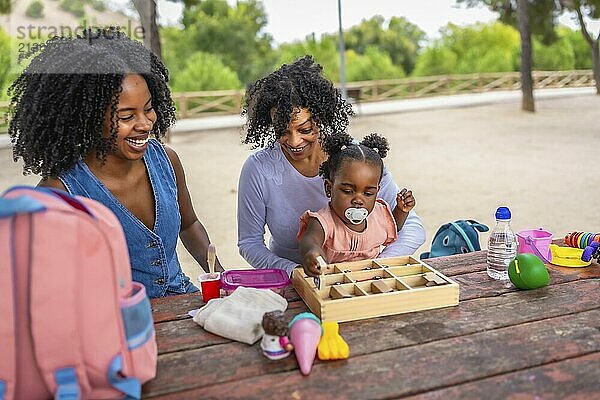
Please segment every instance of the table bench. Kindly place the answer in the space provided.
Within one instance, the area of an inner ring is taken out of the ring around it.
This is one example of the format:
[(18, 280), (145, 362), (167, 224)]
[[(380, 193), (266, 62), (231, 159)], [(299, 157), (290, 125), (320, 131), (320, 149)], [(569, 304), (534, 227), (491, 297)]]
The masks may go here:
[[(344, 323), (340, 324), (340, 332), (350, 347), (350, 358), (342, 361), (316, 361), (310, 376), (301, 376), (294, 355), (279, 361), (268, 361), (260, 352), (258, 343), (252, 346), (232, 341), (206, 332), (187, 316), (187, 311), (202, 306), (200, 295), (184, 295), (152, 300), (159, 351), (157, 378), (143, 386), (143, 397), (166, 399), (377, 399), (386, 398), (479, 399), (532, 398), (554, 399), (579, 398), (588, 400), (600, 398), (600, 267), (597, 263), (585, 268), (566, 268), (549, 265), (550, 285), (536, 290), (519, 291), (508, 281), (494, 281), (486, 275), (486, 251), (426, 260), (430, 265), (460, 284), (460, 302), (458, 306)], [(289, 302), (288, 315), (294, 315), (308, 309), (291, 287), (285, 294)]]

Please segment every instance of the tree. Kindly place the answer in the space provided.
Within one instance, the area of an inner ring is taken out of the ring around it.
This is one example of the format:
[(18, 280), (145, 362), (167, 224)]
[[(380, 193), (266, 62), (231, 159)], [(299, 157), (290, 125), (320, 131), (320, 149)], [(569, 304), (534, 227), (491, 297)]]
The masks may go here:
[(338, 56), (337, 41), (332, 35), (323, 35), (320, 41), (315, 38), (314, 34), (309, 36), (303, 41), (295, 41), (291, 43), (286, 43), (281, 45), (278, 50), (277, 60), (272, 67), (273, 70), (285, 63), (291, 63), (307, 54), (313, 56), (316, 62), (322, 65), (324, 75), (333, 81), (339, 81), (340, 60)]
[(522, 110), (527, 111), (534, 112), (535, 108), (533, 94), (532, 63), (532, 53), (531, 36), (529, 27), (528, 8), (528, 0), (517, 0), (517, 16), (519, 31), (521, 39), (521, 60), (520, 64), (522, 99)]
[(580, 39), (578, 43), (584, 46), (585, 54), (585, 60), (591, 62), (587, 50), (587, 44), (583, 43), (583, 40), (578, 32), (574, 32), (567, 28), (563, 28), (558, 35), (560, 39), (549, 45), (545, 45), (539, 41), (534, 39), (532, 43), (533, 47), (533, 69), (540, 71), (560, 71), (577, 69), (576, 60), (576, 51), (568, 36), (568, 32), (577, 35), (577, 39)]
[[(154, 53), (158, 57), (162, 60), (162, 49), (160, 35), (157, 20), (157, 0), (132, 0), (134, 7), (138, 13), (144, 32), (144, 45)], [(167, 0), (174, 3), (183, 3), (185, 8), (194, 6), (202, 0)]]
[(175, 74), (171, 87), (175, 92), (194, 91), (205, 91), (225, 89), (237, 89), (241, 88), (241, 84), (235, 72), (228, 67), (224, 65), (219, 56), (201, 52), (196, 52), (187, 58), (184, 68), (179, 72)]
[(592, 59), (590, 56), (590, 49), (588, 43), (578, 31), (574, 31), (568, 28), (559, 28), (559, 34), (563, 40), (569, 43), (572, 49), (574, 57), (574, 69), (592, 69)]
[(42, 1), (37, 0), (33, 0), (28, 6), (25, 12), (25, 13), (28, 17), (35, 18), (42, 18), (44, 15), (44, 4), (40, 2)]
[(452, 49), (442, 46), (440, 42), (436, 42), (433, 46), (426, 48), (425, 50), (418, 59), (414, 70), (413, 71), (413, 76), (422, 76), (443, 75), (456, 73), (458, 58), (456, 54)]
[(274, 61), (274, 53), (272, 47), (272, 37), (263, 31), (267, 24), (267, 16), (262, 3), (256, 0), (241, 1), (232, 6), (222, 0), (205, 0), (195, 4), (191, 1), (189, 7), (185, 7), (182, 21), (186, 31), (185, 39), (193, 51), (200, 51), (221, 55), (224, 64), (228, 66), (236, 72), (242, 83), (246, 84), (264, 75), (271, 67)]
[(596, 19), (600, 18), (600, 0), (560, 0), (560, 4), (564, 9), (575, 12), (580, 27), (581, 33), (589, 46), (592, 54), (592, 68), (597, 94), (600, 95), (600, 51), (599, 47), (600, 37), (600, 31), (596, 37), (592, 36), (586, 24), (586, 18)]
[(521, 61), (520, 65), (521, 75), (522, 97), (522, 109), (526, 111), (534, 111), (533, 88), (533, 83), (531, 75), (532, 58), (531, 33), (539, 35), (544, 43), (548, 44), (556, 40), (556, 34), (554, 29), (556, 18), (558, 14), (553, 0), (457, 0), (457, 3), (464, 3), (471, 7), (482, 4), (488, 7), (493, 11), (499, 12), (500, 16), (500, 20), (518, 28), (521, 39)]
[(160, 39), (157, 21), (157, 11), (156, 0), (131, 0), (140, 17), (140, 21), (144, 30), (144, 45), (154, 53), (158, 58), (162, 58), (162, 55)]
[(417, 62), (413, 75), (419, 76), (449, 74), (458, 73), (462, 74), (473, 73), (514, 71), (518, 66), (519, 40), (518, 33), (511, 27), (499, 22), (488, 24), (477, 24), (465, 27), (449, 24), (441, 30), (441, 37), (423, 51)]
[[(367, 19), (363, 19), (360, 24), (351, 27), (344, 32), (344, 40), (346, 50), (352, 50), (361, 55), (364, 55), (369, 47), (375, 48), (383, 53), (387, 53), (395, 65), (401, 66), (403, 71), (410, 73), (414, 69), (421, 45), (420, 44), (426, 37), (425, 32), (407, 20), (403, 17), (392, 17), (387, 23), (381, 15), (377, 15)], [(334, 39), (337, 43), (337, 37), (333, 35), (327, 35)]]
[(0, 15), (6, 14), (10, 14), (12, 9), (12, 5), (14, 4), (15, 0), (0, 0)]
[(347, 67), (347, 81), (352, 82), (370, 80), (403, 78), (405, 74), (401, 66), (394, 64), (389, 54), (373, 46), (366, 48), (365, 53), (361, 55), (356, 53), (352, 50), (346, 51)]

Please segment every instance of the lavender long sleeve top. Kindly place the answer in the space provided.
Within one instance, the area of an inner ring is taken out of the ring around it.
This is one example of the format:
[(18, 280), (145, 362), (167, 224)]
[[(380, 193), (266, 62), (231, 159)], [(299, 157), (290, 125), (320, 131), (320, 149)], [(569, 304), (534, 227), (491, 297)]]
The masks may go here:
[[(296, 170), (285, 157), (278, 142), (272, 147), (268, 147), (257, 151), (248, 157), (242, 169), (239, 181), (238, 196), (238, 246), (240, 254), (255, 268), (272, 268), (285, 269), (290, 275), (294, 268), (301, 264), (298, 242), (296, 238), (300, 217), (306, 210), (317, 211), (327, 205), (329, 200), (325, 195), (323, 179), (319, 176), (305, 177)], [(425, 242), (425, 231), (420, 218), (415, 212), (411, 210), (403, 227), (398, 233), (397, 241), (385, 247), (379, 257), (388, 257), (412, 254), (421, 245)], [(396, 205), (396, 195), (399, 190), (390, 173), (385, 168), (377, 198), (382, 198), (394, 209)], [(265, 243), (265, 226), (268, 227), (271, 237), (268, 248)]]

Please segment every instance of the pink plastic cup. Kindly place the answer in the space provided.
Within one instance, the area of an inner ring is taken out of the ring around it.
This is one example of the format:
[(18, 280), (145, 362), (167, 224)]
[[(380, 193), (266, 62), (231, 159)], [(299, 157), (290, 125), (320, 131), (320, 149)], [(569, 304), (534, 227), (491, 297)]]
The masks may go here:
[(209, 300), (220, 297), (221, 281), (220, 277), (220, 273), (214, 273), (212, 274), (208, 273), (206, 274), (202, 274), (198, 276), (198, 280), (200, 281), (202, 297), (204, 302), (207, 303)]

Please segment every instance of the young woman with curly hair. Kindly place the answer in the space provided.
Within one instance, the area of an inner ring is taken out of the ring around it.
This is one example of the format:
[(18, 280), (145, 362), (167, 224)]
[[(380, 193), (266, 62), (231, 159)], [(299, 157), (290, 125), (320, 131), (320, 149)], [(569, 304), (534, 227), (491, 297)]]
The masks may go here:
[(133, 279), (145, 285), (150, 297), (198, 291), (183, 273), (176, 254), (178, 236), (200, 265), (207, 267), (208, 234), (196, 216), (188, 190), (182, 165), (175, 151), (159, 141), (175, 121), (175, 108), (167, 85), (168, 73), (161, 61), (140, 44), (119, 31), (109, 30), (87, 31), (79, 38), (54, 38), (29, 54), (30, 64), (10, 88), (12, 117), (9, 130), (14, 147), (14, 160), (24, 159), (24, 173), (40, 174), (42, 179), (39, 185), (65, 190), (71, 194), (85, 196), (101, 202), (115, 213), (124, 229), (131, 261)]
[[(241, 255), (255, 268), (279, 268), (291, 273), (294, 268), (302, 264), (297, 238), (300, 216), (307, 210), (318, 211), (329, 203), (318, 171), (322, 163), (327, 160), (327, 155), (322, 146), (323, 139), (333, 134), (346, 132), (350, 117), (353, 113), (351, 108), (331, 82), (322, 76), (322, 67), (308, 55), (291, 64), (284, 65), (252, 85), (246, 95), (244, 112), (247, 116), (244, 142), (260, 149), (247, 159), (241, 171), (238, 194), (238, 247)], [(419, 217), (411, 210), (397, 239), (386, 247), (380, 256), (391, 256), (411, 254), (425, 241), (425, 232)], [(384, 169), (380, 185), (379, 194), (392, 208), (396, 208), (396, 195), (399, 190), (390, 173)], [(271, 236), (269, 247), (265, 246), (265, 225), (269, 229)]]

